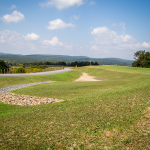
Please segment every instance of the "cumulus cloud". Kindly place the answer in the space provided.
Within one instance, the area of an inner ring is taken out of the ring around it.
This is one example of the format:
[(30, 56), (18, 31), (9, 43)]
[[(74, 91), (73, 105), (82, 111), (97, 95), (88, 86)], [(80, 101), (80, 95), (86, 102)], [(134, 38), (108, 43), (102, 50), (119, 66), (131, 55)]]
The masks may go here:
[(143, 49), (141, 48), (148, 49), (150, 48), (150, 42), (146, 43), (146, 42), (141, 43), (139, 42), (135, 43), (137, 44), (131, 45), (131, 48), (138, 49), (138, 48)]
[(57, 19), (49, 22), (49, 26), (47, 27), (46, 28), (50, 30), (62, 29), (68, 27), (75, 27), (75, 24), (69, 23), (68, 24), (64, 22), (60, 19)]
[[(109, 30), (107, 27), (103, 26), (105, 27), (98, 27), (93, 29), (91, 33), (93, 36), (94, 34), (95, 39), (94, 43), (98, 44), (102, 47), (101, 48), (108, 50), (136, 50), (141, 49), (150, 48), (150, 41), (149, 43), (143, 42), (144, 43), (136, 42), (138, 41), (131, 36), (127, 34), (125, 35), (118, 35), (114, 32), (116, 31)], [(92, 45), (92, 49), (98, 50), (97, 49), (96, 45), (95, 44), (93, 47)]]
[(0, 31), (0, 36), (2, 40), (3, 38), (3, 41), (7, 42), (12, 41), (16, 39), (17, 40), (21, 38), (20, 34), (18, 34), (18, 33), (14, 31), (4, 30), (5, 31)]
[(16, 9), (17, 8), (16, 5), (12, 5), (10, 9)]
[(19, 54), (17, 53), (26, 54), (61, 54), (63, 55), (68, 54), (68, 55), (72, 53), (73, 52), (72, 50), (73, 46), (70, 44), (64, 42), (64, 43), (59, 41), (58, 37), (54, 37), (50, 40), (48, 39), (42, 40), (38, 37), (41, 37), (39, 36), (34, 33), (28, 34), (25, 36), (18, 33), (14, 31), (4, 30), (5, 31), (0, 31), (0, 46), (1, 52), (8, 53), (14, 53)]
[(150, 48), (150, 42), (148, 43), (144, 42), (143, 41), (142, 46), (146, 48)]
[(44, 40), (43, 43), (46, 44), (50, 44), (54, 46), (58, 45), (59, 46), (63, 46), (63, 43), (59, 42), (59, 39), (57, 37), (53, 37), (52, 40)]
[(83, 0), (48, 0), (50, 1), (43, 3), (38, 4), (43, 7), (47, 7), (52, 6), (50, 7), (55, 7), (60, 10), (63, 9), (71, 7), (75, 5), (79, 6), (84, 4)]
[(111, 44), (109, 43), (114, 44), (118, 44), (123, 42), (126, 43), (124, 42), (129, 42), (129, 43), (134, 41), (133, 37), (129, 35), (118, 35), (113, 31), (109, 30), (108, 28), (104, 26), (105, 27), (100, 27), (94, 28), (92, 32), (91, 33), (91, 34), (96, 36), (96, 41), (98, 41), (100, 45), (101, 44)]
[(24, 37), (26, 41), (27, 40), (37, 40), (41, 37), (40, 36), (34, 33), (29, 34), (29, 33)]
[(14, 11), (13, 12), (13, 13), (9, 15), (10, 14), (2, 15), (4, 16), (0, 18), (2, 20), (7, 23), (12, 23), (10, 22), (18, 23), (20, 21), (25, 19), (24, 15), (19, 12), (16, 10)]

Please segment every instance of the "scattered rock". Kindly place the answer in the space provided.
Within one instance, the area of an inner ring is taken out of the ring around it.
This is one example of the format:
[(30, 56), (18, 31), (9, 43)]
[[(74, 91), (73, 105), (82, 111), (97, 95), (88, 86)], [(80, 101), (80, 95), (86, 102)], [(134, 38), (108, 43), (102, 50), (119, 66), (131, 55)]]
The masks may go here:
[(64, 100), (59, 100), (55, 98), (50, 98), (44, 97), (44, 98), (32, 96), (25, 95), (21, 95), (12, 93), (3, 93), (1, 94), (0, 95), (0, 102), (2, 102), (6, 104), (19, 105), (36, 105), (48, 103), (51, 103), (60, 102)]

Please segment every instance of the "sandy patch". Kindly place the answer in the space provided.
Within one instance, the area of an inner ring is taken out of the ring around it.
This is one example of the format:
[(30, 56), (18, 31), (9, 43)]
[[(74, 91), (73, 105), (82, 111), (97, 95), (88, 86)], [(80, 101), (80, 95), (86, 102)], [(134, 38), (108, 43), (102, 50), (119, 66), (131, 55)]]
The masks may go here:
[(89, 76), (88, 74), (84, 72), (82, 75), (83, 76), (81, 76), (77, 79), (74, 81), (104, 81), (101, 79), (99, 79), (93, 76)]

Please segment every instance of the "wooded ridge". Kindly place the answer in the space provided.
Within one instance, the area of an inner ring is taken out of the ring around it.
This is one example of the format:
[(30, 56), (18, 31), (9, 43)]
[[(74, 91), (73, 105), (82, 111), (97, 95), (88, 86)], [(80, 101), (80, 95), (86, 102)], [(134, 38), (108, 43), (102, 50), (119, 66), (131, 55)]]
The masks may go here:
[[(6, 61), (8, 61), (9, 65), (17, 65), (25, 63), (36, 62), (44, 62), (48, 61), (55, 62), (63, 61), (68, 62), (73, 62), (78, 61), (76, 62), (87, 61), (91, 61), (91, 59), (90, 57), (82, 56), (76, 56), (60, 55), (50, 55), (42, 54), (26, 55), (14, 54), (0, 53), (0, 59)], [(117, 58), (92, 58), (93, 63), (94, 62), (98, 62), (99, 65), (116, 65), (127, 66), (131, 66), (133, 62), (132, 60), (128, 60)]]

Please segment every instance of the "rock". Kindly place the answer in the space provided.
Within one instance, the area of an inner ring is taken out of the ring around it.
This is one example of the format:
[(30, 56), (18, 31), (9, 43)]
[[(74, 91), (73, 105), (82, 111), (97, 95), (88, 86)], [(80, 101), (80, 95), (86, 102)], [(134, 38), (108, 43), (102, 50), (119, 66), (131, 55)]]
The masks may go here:
[(3, 93), (1, 94), (0, 95), (0, 102), (2, 102), (6, 104), (19, 105), (36, 105), (48, 103), (51, 103), (60, 102), (64, 100), (59, 100), (55, 98), (49, 98), (45, 97), (45, 98), (38, 97), (25, 95), (21, 95), (12, 93)]

